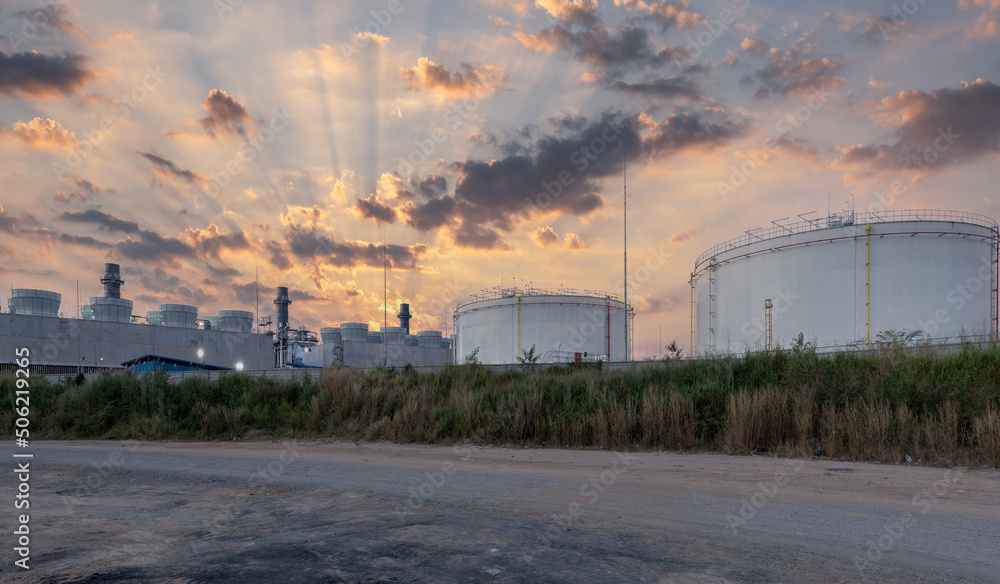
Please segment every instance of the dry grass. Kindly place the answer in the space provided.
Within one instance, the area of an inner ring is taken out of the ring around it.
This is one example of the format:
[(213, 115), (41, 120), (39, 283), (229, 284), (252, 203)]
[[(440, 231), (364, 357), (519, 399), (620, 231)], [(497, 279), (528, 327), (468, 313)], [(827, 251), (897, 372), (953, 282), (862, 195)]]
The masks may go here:
[[(401, 442), (463, 442), (633, 449), (699, 450), (803, 456), (820, 447), (837, 458), (899, 462), (908, 455), (929, 464), (1000, 464), (1000, 349), (968, 348), (958, 355), (943, 357), (886, 352), (868, 356), (842, 354), (825, 359), (804, 351), (754, 354), (742, 357), (653, 365), (637, 371), (602, 372), (588, 367), (529, 372), (492, 373), (479, 366), (450, 367), (433, 374), (418, 374), (410, 370), (326, 370), (322, 381), (279, 382), (232, 374), (212, 383), (192, 378), (172, 387), (163, 375), (134, 376), (120, 375), (96, 379), (85, 385), (32, 383), (32, 434), (36, 437), (91, 437), (213, 439), (247, 435), (343, 436)], [(0, 430), (13, 435), (13, 379), (0, 378)]]

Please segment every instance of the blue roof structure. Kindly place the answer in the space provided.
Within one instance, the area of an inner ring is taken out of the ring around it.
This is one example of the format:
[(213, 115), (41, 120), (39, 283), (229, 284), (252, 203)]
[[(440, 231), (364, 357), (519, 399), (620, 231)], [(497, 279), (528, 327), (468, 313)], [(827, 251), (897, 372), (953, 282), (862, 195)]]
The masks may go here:
[(129, 372), (153, 372), (162, 370), (168, 372), (201, 371), (233, 370), (230, 368), (197, 362), (149, 354), (121, 363)]

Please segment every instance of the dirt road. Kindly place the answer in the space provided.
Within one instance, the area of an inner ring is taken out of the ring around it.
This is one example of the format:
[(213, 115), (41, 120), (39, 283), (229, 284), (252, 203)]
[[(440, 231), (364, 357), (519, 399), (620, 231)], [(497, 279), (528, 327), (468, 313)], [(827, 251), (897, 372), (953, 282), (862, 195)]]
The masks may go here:
[(526, 582), (781, 583), (806, 582), (999, 582), (1000, 573), (1000, 472), (730, 456), (368, 444), (339, 441), (216, 443), (128, 443), (111, 441), (33, 443), (30, 482), (30, 571), (14, 567), (17, 480), (12, 446), (0, 449), (8, 468), (0, 468), (0, 498), (4, 503), (0, 580), (49, 583), (190, 582), (371, 583)]

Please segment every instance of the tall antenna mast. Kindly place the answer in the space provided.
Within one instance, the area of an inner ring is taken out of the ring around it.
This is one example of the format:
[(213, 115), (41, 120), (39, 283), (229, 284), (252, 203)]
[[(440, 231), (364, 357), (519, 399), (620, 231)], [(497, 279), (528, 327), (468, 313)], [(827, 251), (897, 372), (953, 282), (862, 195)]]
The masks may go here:
[(255, 265), (255, 313), (256, 311), (255, 324), (256, 331), (259, 335), (260, 318), (259, 320), (259, 270), (257, 265)]
[[(623, 273), (625, 322), (624, 327), (624, 360), (628, 361), (628, 352), (629, 340), (628, 336), (629, 318), (627, 284), (627, 132), (623, 132), (624, 136), (623, 141), (623, 207), (624, 211), (623, 222), (623, 252), (624, 266)], [(624, 124), (623, 129), (627, 131), (628, 126)]]
[(387, 365), (387, 348), (386, 344), (387, 312), (387, 257), (386, 234), (386, 229), (384, 225), (383, 230), (383, 273), (384, 277), (383, 288), (383, 312), (384, 320), (382, 330), (383, 358), (383, 365)]

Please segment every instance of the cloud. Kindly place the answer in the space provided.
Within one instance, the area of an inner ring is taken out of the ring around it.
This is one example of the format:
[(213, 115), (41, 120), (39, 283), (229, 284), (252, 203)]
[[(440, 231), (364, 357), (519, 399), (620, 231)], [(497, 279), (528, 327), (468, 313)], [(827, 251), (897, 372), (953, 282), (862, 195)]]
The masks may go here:
[(266, 250), (268, 254), (268, 261), (280, 270), (287, 270), (291, 268), (292, 264), (288, 257), (287, 253), (278, 242), (271, 241), (266, 244)]
[(372, 193), (366, 198), (357, 200), (355, 204), (355, 208), (363, 218), (374, 220), (377, 224), (394, 223), (397, 217), (395, 210), (389, 205), (381, 201), (376, 193)]
[(1000, 38), (1000, 23), (996, 17), (985, 12), (980, 15), (975, 25), (968, 33), (968, 38), (974, 38), (989, 39)]
[[(383, 246), (372, 243), (340, 241), (316, 228), (307, 229), (291, 224), (286, 230), (285, 242), (290, 253), (301, 259), (314, 260), (319, 264), (341, 269), (350, 269), (365, 267), (383, 269)], [(430, 248), (422, 243), (408, 246), (398, 245), (386, 245), (385, 250), (390, 268), (397, 270), (414, 271), (420, 269), (418, 262)]]
[(104, 188), (88, 180), (76, 177), (68, 177), (65, 181), (90, 194), (108, 194), (116, 192), (112, 189), (108, 188)]
[(650, 18), (660, 24), (662, 31), (673, 27), (688, 28), (707, 23), (707, 18), (691, 10), (688, 0), (615, 0), (614, 5), (631, 11), (645, 13), (644, 18)]
[(11, 96), (21, 95), (26, 97), (45, 98), (57, 97), (74, 93), (86, 85), (95, 73), (86, 67), (86, 57), (73, 53), (67, 53), (61, 56), (52, 56), (40, 54), (35, 52), (8, 54), (0, 52), (0, 94)]
[(700, 96), (700, 91), (695, 81), (685, 77), (674, 77), (672, 78), (664, 78), (635, 83), (629, 83), (618, 81), (608, 85), (609, 89), (629, 94), (663, 98), (684, 97), (697, 100)]
[(657, 122), (644, 114), (640, 116), (639, 121), (647, 131), (642, 142), (644, 152), (651, 158), (660, 158), (691, 149), (711, 150), (725, 145), (735, 138), (745, 135), (751, 129), (752, 123), (745, 118), (732, 119), (707, 110), (701, 113), (686, 111), (671, 114), (662, 122)]
[(479, 249), (509, 249), (508, 245), (501, 235), (534, 216), (555, 215), (584, 216), (604, 207), (601, 194), (604, 178), (621, 176), (623, 161), (622, 144), (628, 142), (629, 160), (660, 159), (691, 150), (711, 150), (745, 134), (752, 125), (744, 118), (731, 118), (718, 109), (711, 111), (679, 111), (658, 122), (647, 115), (631, 116), (616, 112), (606, 112), (595, 117), (565, 116), (550, 120), (551, 131), (534, 139), (535, 131), (516, 132), (517, 139), (494, 143), (505, 156), (488, 160), (469, 159), (450, 164), (458, 177), (453, 193), (405, 203), (400, 210), (409, 225), (422, 231), (448, 227), (457, 245)]
[(204, 257), (209, 258), (220, 259), (220, 253), (227, 250), (234, 251), (252, 249), (251, 243), (245, 232), (222, 233), (216, 224), (210, 224), (206, 229), (187, 228), (178, 238), (196, 250)]
[(115, 231), (125, 233), (137, 233), (140, 229), (136, 222), (121, 220), (111, 215), (94, 209), (90, 209), (82, 212), (66, 212), (57, 217), (60, 220), (71, 222), (95, 224), (109, 231)]
[(455, 215), (456, 203), (454, 198), (450, 196), (437, 196), (418, 204), (410, 202), (402, 209), (407, 224), (421, 231), (434, 230), (450, 223)]
[(14, 234), (18, 232), (20, 227), (20, 220), (9, 214), (3, 207), (2, 203), (0, 203), (0, 232), (6, 232), (4, 233)]
[(572, 30), (560, 24), (540, 31), (535, 35), (529, 34), (520, 29), (514, 36), (524, 47), (536, 52), (547, 52), (564, 51), (580, 61), (591, 65), (603, 71), (611, 72), (624, 68), (661, 67), (677, 55), (676, 50), (669, 49), (655, 50), (651, 44), (648, 31), (640, 27), (623, 27), (613, 32), (599, 22), (584, 30)]
[(354, 37), (353, 41), (355, 46), (367, 47), (369, 43), (380, 47), (385, 46), (391, 41), (391, 38), (375, 33), (369, 31), (359, 32), (354, 32)]
[(51, 119), (36, 117), (28, 122), (16, 122), (10, 131), (0, 128), (0, 136), (10, 139), (19, 141), (30, 148), (35, 149), (71, 150), (79, 147), (79, 142), (75, 135), (61, 126), (58, 122)]
[(151, 162), (151, 168), (157, 175), (167, 178), (180, 178), (185, 180), (190, 183), (199, 182), (204, 182), (207, 178), (200, 173), (194, 171), (182, 169), (178, 167), (171, 161), (159, 155), (137, 151), (138, 154)]
[(732, 66), (739, 62), (739, 58), (737, 53), (731, 49), (727, 49), (726, 57), (722, 60), (722, 64), (728, 66)]
[(508, 250), (512, 249), (510, 245), (503, 241), (499, 232), (492, 228), (480, 225), (467, 223), (463, 223), (454, 233), (454, 239), (456, 244), (462, 247), (485, 250)]
[(539, 245), (543, 247), (558, 247), (573, 250), (578, 250), (590, 248), (587, 244), (575, 234), (567, 233), (561, 238), (553, 228), (548, 226), (537, 228), (531, 235), (533, 240)]
[(131, 236), (118, 242), (115, 247), (117, 251), (122, 257), (143, 262), (166, 261), (174, 261), (179, 258), (195, 257), (196, 253), (195, 248), (183, 241), (170, 237), (164, 237), (149, 231), (140, 231), (135, 237)]
[(970, 84), (963, 81), (958, 88), (942, 88), (929, 93), (918, 90), (902, 92), (867, 104), (873, 112), (873, 120), (879, 124), (895, 126), (893, 142), (882, 144), (863, 144), (838, 148), (841, 154), (836, 166), (861, 167), (870, 172), (910, 170), (939, 171), (952, 164), (973, 161), (1000, 152), (1000, 118), (995, 113), (1000, 110), (1000, 86), (982, 78)]
[(468, 63), (462, 63), (457, 71), (451, 72), (446, 68), (425, 57), (420, 57), (416, 66), (402, 69), (402, 73), (408, 82), (408, 88), (412, 91), (427, 91), (454, 98), (460, 98), (492, 94), (502, 89), (505, 81), (504, 73), (498, 68), (486, 65), (481, 70)]
[(597, 0), (536, 0), (536, 6), (544, 10), (554, 17), (567, 22), (585, 24), (595, 22), (597, 18), (596, 14)]
[(245, 126), (250, 124), (252, 120), (242, 102), (220, 89), (212, 89), (202, 104), (202, 108), (207, 112), (208, 116), (200, 120), (199, 124), (209, 135), (222, 134), (235, 134), (244, 135), (246, 131)]
[(749, 38), (749, 37), (743, 40), (740, 46), (742, 51), (757, 56), (763, 55), (769, 49), (768, 44), (758, 37)]
[(808, 33), (783, 52), (776, 48), (772, 48), (769, 53), (769, 62), (767, 66), (751, 74), (744, 76), (740, 81), (741, 85), (758, 85), (754, 96), (759, 98), (768, 97), (802, 96), (820, 90), (835, 89), (845, 83), (845, 79), (836, 75), (844, 67), (841, 61), (818, 56), (820, 48), (813, 33)]

